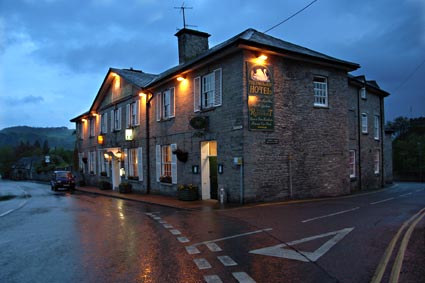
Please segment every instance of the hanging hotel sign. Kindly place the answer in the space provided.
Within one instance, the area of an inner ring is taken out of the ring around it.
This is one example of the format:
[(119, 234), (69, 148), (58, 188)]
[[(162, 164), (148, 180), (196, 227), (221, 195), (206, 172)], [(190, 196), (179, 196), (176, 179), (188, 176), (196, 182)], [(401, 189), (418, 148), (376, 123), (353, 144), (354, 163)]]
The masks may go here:
[(257, 130), (274, 131), (274, 100), (272, 70), (272, 66), (253, 64), (247, 61), (248, 100), (249, 122), (249, 130)]

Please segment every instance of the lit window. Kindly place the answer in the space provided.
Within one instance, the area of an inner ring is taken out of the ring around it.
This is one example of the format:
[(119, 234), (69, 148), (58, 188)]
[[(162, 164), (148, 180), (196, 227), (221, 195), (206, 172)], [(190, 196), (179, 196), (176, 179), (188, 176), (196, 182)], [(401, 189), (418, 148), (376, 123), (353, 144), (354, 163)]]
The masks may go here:
[(172, 154), (177, 148), (177, 144), (172, 144), (170, 145), (157, 145), (156, 148), (156, 178), (158, 182), (177, 184), (177, 159), (176, 154)]
[(368, 118), (366, 113), (362, 113), (361, 119), (362, 133), (367, 134), (368, 132)]
[(328, 105), (328, 93), (327, 78), (323, 77), (314, 77), (313, 83), (314, 85), (314, 106), (325, 107), (329, 106)]
[(162, 156), (161, 160), (162, 164), (161, 176), (170, 177), (171, 177), (171, 146), (163, 146), (162, 149)]
[(194, 80), (194, 111), (196, 112), (202, 109), (207, 109), (220, 106), (222, 103), (222, 69), (217, 69), (212, 72), (201, 77), (196, 77)]

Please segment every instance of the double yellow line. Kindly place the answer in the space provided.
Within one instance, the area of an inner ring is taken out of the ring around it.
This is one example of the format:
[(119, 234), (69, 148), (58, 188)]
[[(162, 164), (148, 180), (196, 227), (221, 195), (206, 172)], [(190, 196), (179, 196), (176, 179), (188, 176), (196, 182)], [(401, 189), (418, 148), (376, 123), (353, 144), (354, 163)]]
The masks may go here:
[(390, 277), (389, 282), (393, 283), (397, 283), (399, 281), (399, 277), (405, 253), (406, 249), (412, 233), (414, 229), (417, 224), (425, 215), (425, 207), (405, 222), (403, 224), (391, 241), (384, 254), (372, 278), (371, 283), (377, 283), (381, 282), (383, 276), (387, 267), (387, 266), (397, 242), (402, 234), (407, 228), (402, 240), (397, 254), (392, 268)]

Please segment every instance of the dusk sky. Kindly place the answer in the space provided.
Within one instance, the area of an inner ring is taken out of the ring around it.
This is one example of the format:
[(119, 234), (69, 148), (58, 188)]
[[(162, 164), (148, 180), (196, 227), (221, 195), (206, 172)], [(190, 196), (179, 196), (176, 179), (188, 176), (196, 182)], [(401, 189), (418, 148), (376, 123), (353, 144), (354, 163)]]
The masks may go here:
[[(101, 85), (109, 67), (139, 69), (149, 73), (160, 73), (178, 64), (177, 39), (174, 35), (183, 25), (181, 12), (173, 7), (182, 6), (182, 1), (168, 0), (159, 1), (151, 0), (0, 0), (0, 128), (22, 125), (41, 127), (76, 126), (68, 121), (88, 110)], [(362, 67), (352, 75), (365, 75), (368, 80), (376, 80), (381, 87), (392, 95), (385, 100), (386, 121), (399, 116), (416, 117), (425, 116), (425, 0), (318, 0), (305, 10), (286, 22), (271, 30), (267, 34), (340, 59), (357, 63)], [(186, 7), (194, 7), (185, 11), (187, 24), (196, 26), (190, 28), (210, 33), (210, 48), (251, 27), (262, 32), (279, 23), (312, 2), (311, 0), (240, 1), (202, 0), (184, 1)]]

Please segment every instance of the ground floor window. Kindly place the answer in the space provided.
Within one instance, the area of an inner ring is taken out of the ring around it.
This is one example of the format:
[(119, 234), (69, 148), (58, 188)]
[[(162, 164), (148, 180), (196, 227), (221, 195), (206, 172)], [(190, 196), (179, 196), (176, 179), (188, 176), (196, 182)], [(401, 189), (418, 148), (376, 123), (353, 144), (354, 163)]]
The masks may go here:
[(125, 168), (126, 176), (131, 179), (137, 179), (142, 182), (143, 178), (142, 155), (142, 149), (140, 146), (139, 148), (135, 148), (125, 149)]
[(169, 145), (156, 145), (156, 165), (157, 181), (164, 183), (170, 183), (177, 184), (177, 157), (173, 153), (177, 148), (177, 144), (173, 144)]
[(350, 150), (349, 153), (349, 166), (350, 178), (355, 178), (356, 176), (356, 154), (355, 156), (356, 151), (354, 150)]
[(88, 159), (89, 173), (93, 175), (96, 174), (96, 153), (95, 151), (91, 151), (90, 153), (89, 151)]
[(380, 150), (378, 149), (376, 149), (374, 155), (374, 172), (375, 174), (379, 174), (380, 172)]

